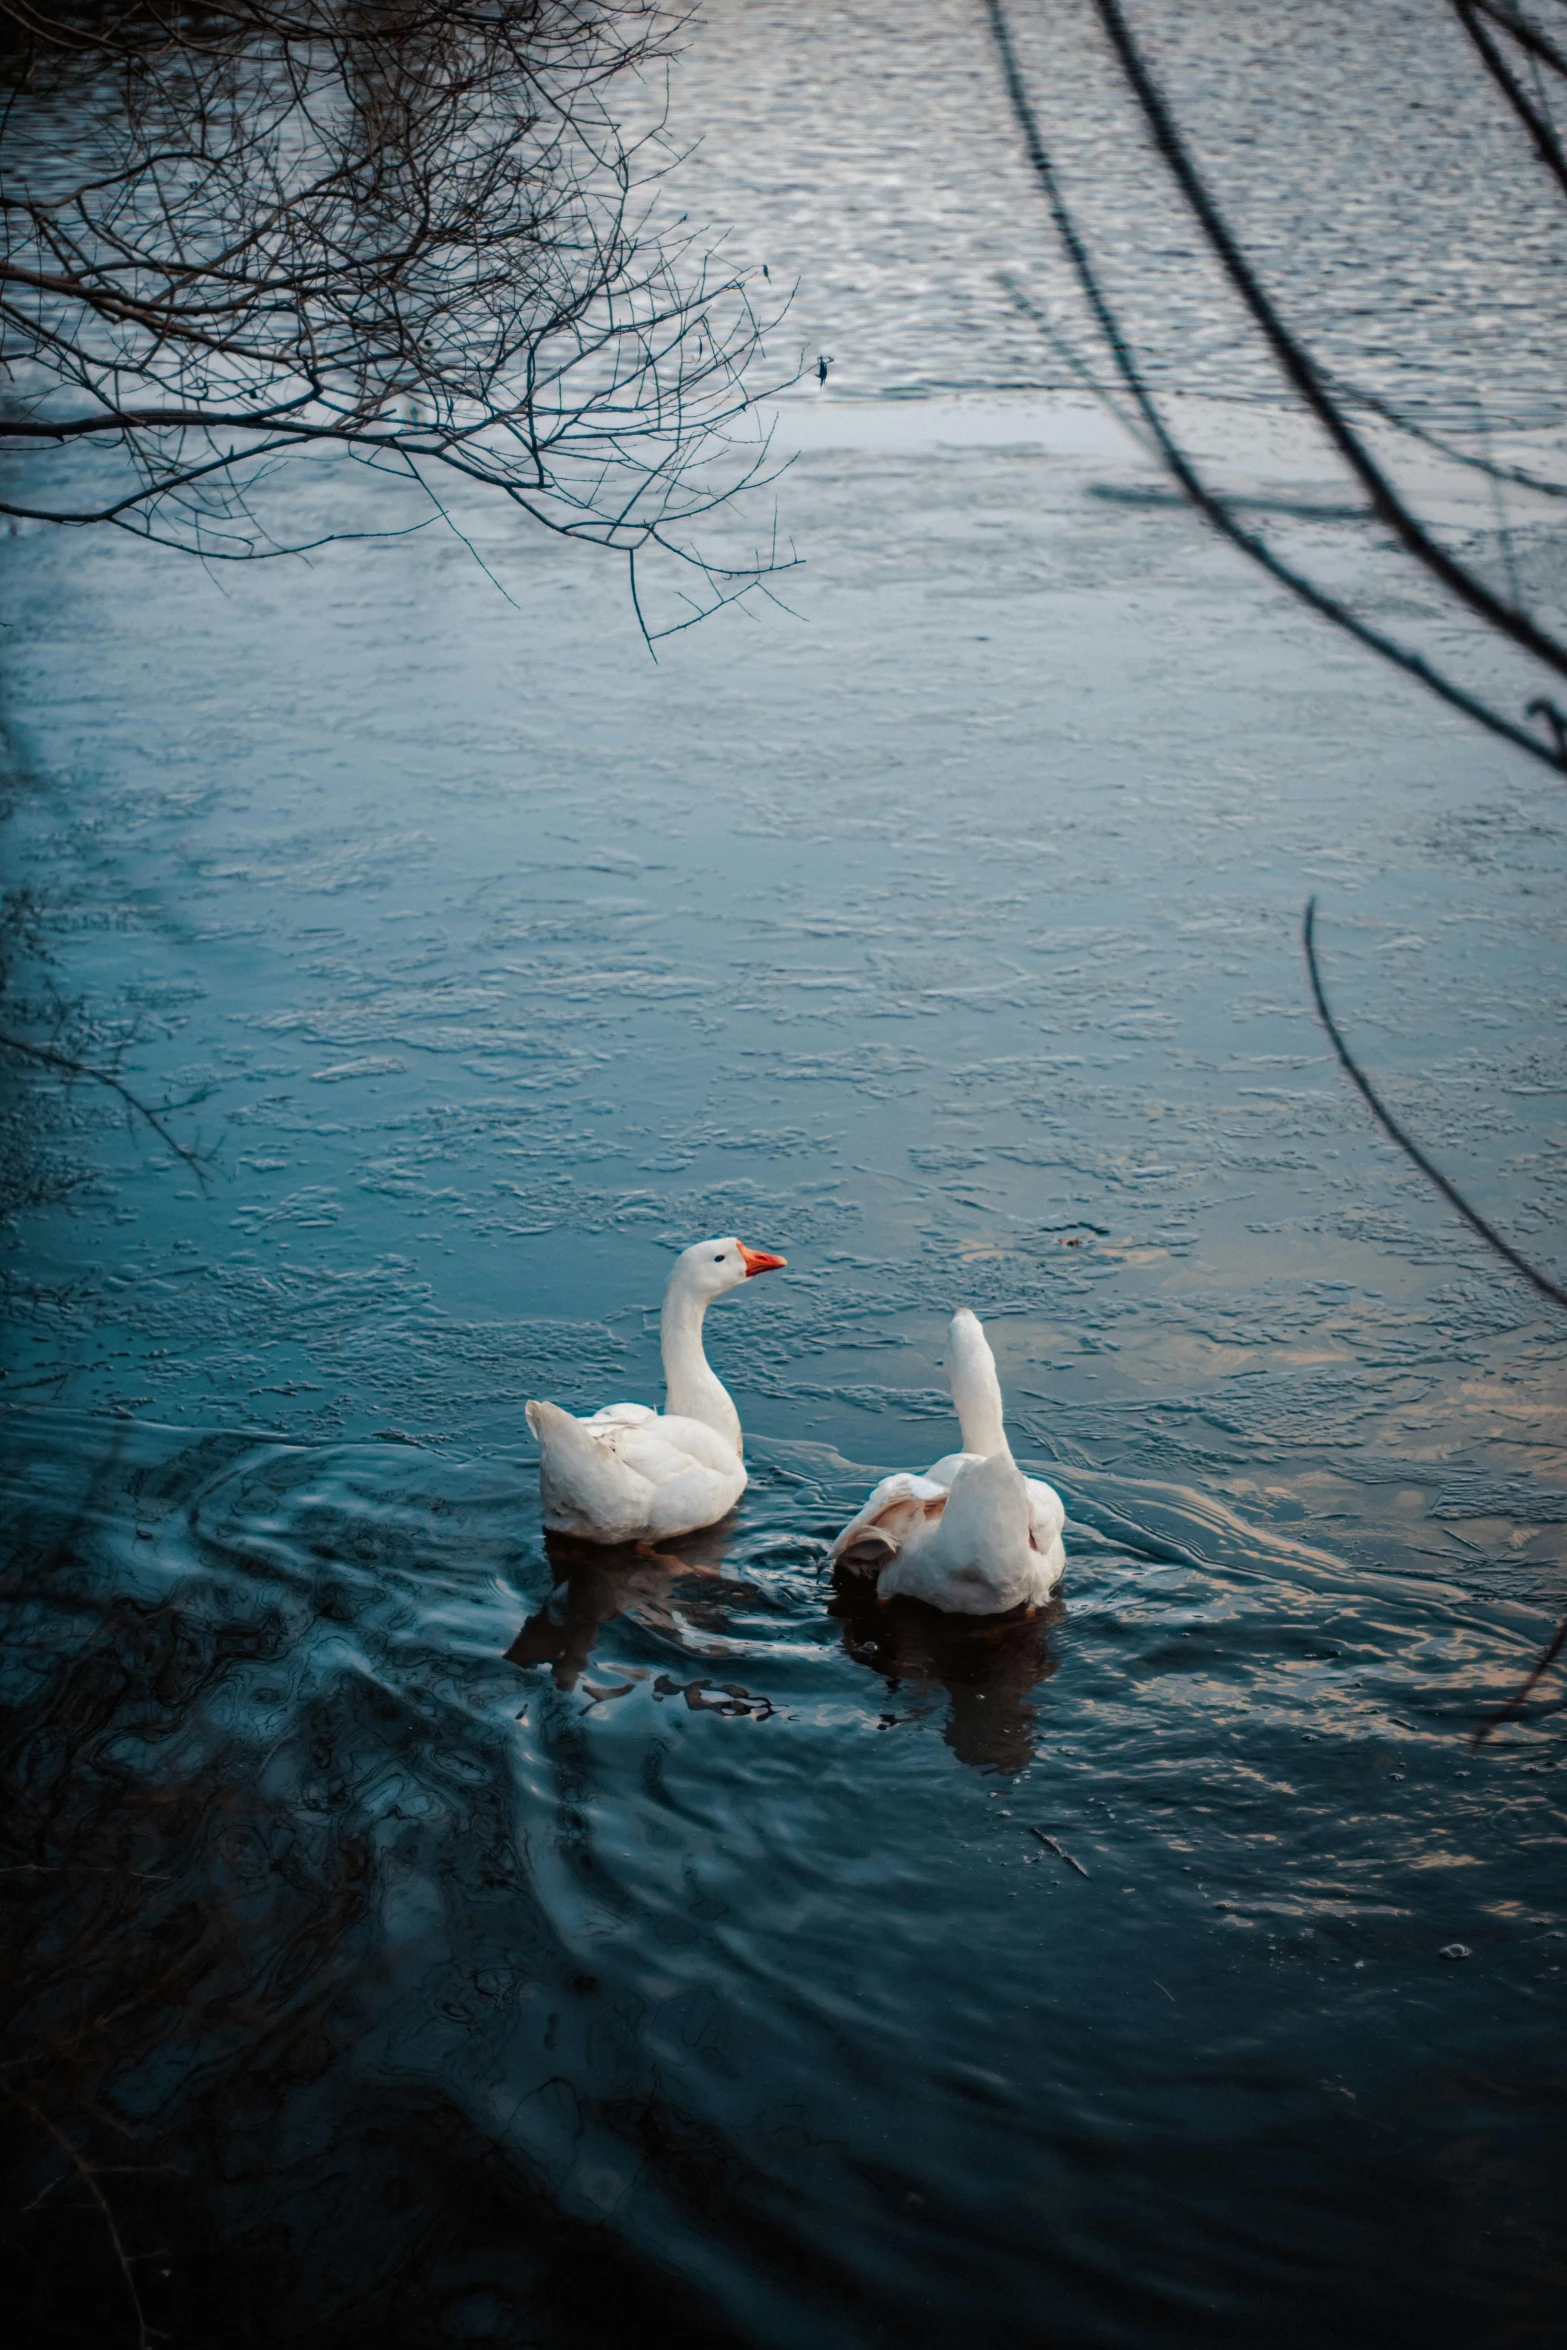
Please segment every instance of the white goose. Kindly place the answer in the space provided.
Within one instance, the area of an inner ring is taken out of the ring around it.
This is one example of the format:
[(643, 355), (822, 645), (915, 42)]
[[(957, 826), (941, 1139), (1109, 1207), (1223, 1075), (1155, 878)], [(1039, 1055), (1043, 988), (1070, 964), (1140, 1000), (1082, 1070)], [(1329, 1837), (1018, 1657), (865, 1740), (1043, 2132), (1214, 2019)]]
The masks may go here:
[(1064, 1503), (1051, 1485), (1022, 1476), (1012, 1457), (1005, 1432), (1002, 1399), (993, 1356), (976, 1315), (960, 1308), (950, 1323), (947, 1370), (965, 1449), (939, 1459), (923, 1476), (900, 1472), (883, 1479), (833, 1545), (832, 1560), (852, 1571), (877, 1574), (877, 1597), (914, 1596), (948, 1612), (987, 1616), (1045, 1601), (1064, 1572)]
[(676, 1258), (662, 1308), (661, 1345), (666, 1387), (666, 1411), (627, 1402), (610, 1405), (581, 1420), (548, 1401), (528, 1401), (525, 1415), (540, 1448), (540, 1475), (545, 1527), (602, 1545), (666, 1539), (714, 1524), (733, 1506), (747, 1486), (740, 1423), (733, 1401), (705, 1360), (701, 1327), (707, 1304), (757, 1274), (786, 1265), (783, 1257), (751, 1249), (732, 1237), (696, 1243)]

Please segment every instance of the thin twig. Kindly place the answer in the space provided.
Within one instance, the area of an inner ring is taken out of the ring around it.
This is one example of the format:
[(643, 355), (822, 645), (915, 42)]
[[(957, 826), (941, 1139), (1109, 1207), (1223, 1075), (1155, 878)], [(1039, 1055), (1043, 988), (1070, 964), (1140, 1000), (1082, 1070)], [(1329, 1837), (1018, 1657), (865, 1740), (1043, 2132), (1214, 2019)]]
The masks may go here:
[[(1471, 1206), (1392, 1116), (1351, 1054), (1328, 1006), (1317, 959), (1314, 938), (1316, 897), (1307, 902), (1303, 922), (1303, 942), (1315, 1005), (1339, 1060), (1385, 1132), (1491, 1248), (1545, 1296), (1567, 1308), (1567, 1291), (1528, 1262)], [(1501, 1724), (1514, 1717), (1567, 1642), (1566, 1617), (1514, 1696), (1475, 1731), (1470, 1742), (1475, 1749)]]
[(647, 650), (654, 664), (658, 666), (658, 658), (653, 638), (648, 629), (638, 593), (636, 574), (636, 550), (634, 546), (627, 549), (627, 562), (630, 596), (637, 624)]
[(1552, 1638), (1516, 1692), (1472, 1733), (1470, 1740), (1471, 1751), (1477, 1750), (1494, 1731), (1520, 1713), (1533, 1690), (1567, 1644), (1567, 1615), (1564, 1615)]
[(87, 2188), (103, 2219), (132, 2305), (137, 2331), (137, 2350), (147, 2350), (153, 2337), (113, 2210), (98, 2184), (94, 2167), (88, 2164), (72, 2142), (34, 2102), (27, 2100), (24, 2108), (45, 2133), (61, 2148)]
[(1324, 991), (1315, 945), (1315, 896), (1306, 905), (1302, 927), (1303, 945), (1316, 1009), (1343, 1068), (1365, 1100), (1378, 1124), (1488, 1246), (1536, 1289), (1557, 1304), (1567, 1308), (1567, 1290), (1527, 1261), (1478, 1213), (1394, 1118), (1352, 1055), (1331, 1012)]
[(1085, 1867), (1068, 1852), (1055, 1837), (1038, 1827), (1030, 1825), (1030, 1832), (1069, 1866), (1086, 1879), (1090, 1874)]
[(140, 1117), (174, 1155), (189, 1167), (205, 1189), (212, 1181), (210, 1158), (178, 1140), (160, 1113), (145, 1102), (115, 1074), (52, 1048), (42, 1046), (0, 1030), (0, 1047), (76, 1078), (87, 1078), (115, 1092), (135, 1115)]

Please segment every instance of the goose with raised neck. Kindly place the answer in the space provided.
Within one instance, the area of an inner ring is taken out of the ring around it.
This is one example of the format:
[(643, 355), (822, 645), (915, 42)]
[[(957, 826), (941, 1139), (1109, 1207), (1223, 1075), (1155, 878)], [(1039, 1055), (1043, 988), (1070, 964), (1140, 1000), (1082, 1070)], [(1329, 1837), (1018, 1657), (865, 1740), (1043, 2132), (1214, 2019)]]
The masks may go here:
[(703, 1328), (709, 1297), (687, 1271), (686, 1257), (679, 1259), (666, 1290), (661, 1313), (660, 1339), (666, 1392), (665, 1415), (684, 1416), (701, 1422), (729, 1440), (738, 1456), (743, 1456), (743, 1438), (738, 1412), (731, 1396), (707, 1361), (703, 1343)]
[(663, 1414), (646, 1405), (617, 1402), (579, 1419), (549, 1401), (528, 1401), (525, 1414), (540, 1450), (540, 1478), (546, 1528), (600, 1544), (667, 1539), (714, 1524), (736, 1503), (747, 1485), (740, 1420), (733, 1400), (706, 1360), (702, 1327), (708, 1304), (757, 1275), (785, 1265), (784, 1257), (752, 1249), (732, 1236), (693, 1244), (677, 1258), (666, 1287), (661, 1320), (661, 1348), (667, 1393)]
[(948, 1331), (947, 1368), (964, 1449), (944, 1456), (922, 1474), (900, 1472), (883, 1479), (833, 1544), (832, 1562), (850, 1573), (876, 1575), (877, 1598), (915, 1597), (948, 1612), (976, 1615), (1002, 1614), (1020, 1606), (1032, 1610), (1050, 1596), (1064, 1571), (1064, 1504), (1053, 1487), (1018, 1470), (1006, 1436), (1002, 1396), (994, 1358), (977, 1317), (966, 1307), (954, 1313)]

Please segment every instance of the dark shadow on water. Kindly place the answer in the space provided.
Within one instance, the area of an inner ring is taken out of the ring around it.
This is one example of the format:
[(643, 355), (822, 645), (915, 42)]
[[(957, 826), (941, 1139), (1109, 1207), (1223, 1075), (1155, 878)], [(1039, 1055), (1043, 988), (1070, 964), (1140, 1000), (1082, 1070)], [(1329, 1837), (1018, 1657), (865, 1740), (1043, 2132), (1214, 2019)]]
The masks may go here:
[[(505, 1656), (521, 1670), (549, 1666), (556, 1689), (574, 1690), (589, 1665), (600, 1627), (627, 1618), (683, 1652), (692, 1653), (690, 1633), (729, 1634), (733, 1604), (757, 1598), (755, 1587), (724, 1575), (727, 1548), (736, 1530), (734, 1514), (717, 1524), (661, 1546), (648, 1543), (597, 1545), (552, 1532), (545, 1534), (546, 1553), (557, 1580), (547, 1600), (524, 1624)], [(601, 1691), (588, 1684), (590, 1698), (601, 1700), (628, 1693), (631, 1684)], [(696, 1695), (687, 1701), (703, 1711), (699, 1686)]]
[[(783, 1508), (659, 1549), (542, 1545), (517, 1477), (396, 1446), (305, 1448), (250, 1434), (40, 1415), (15, 1422), (0, 1581), (0, 2304), (21, 2350), (119, 2350), (163, 2338), (185, 2350), (630, 2350), (674, 2340), (685, 2350), (939, 2350), (970, 2341), (1003, 2350), (1386, 2350), (1555, 2350), (1561, 2305), (1561, 2063), (1540, 2018), (1559, 1989), (1557, 1917), (1515, 1916), (1531, 1855), (1555, 1849), (1561, 1799), (1547, 1739), (1518, 1737), (1474, 1769), (1450, 1725), (1474, 1652), (1434, 1668), (1451, 1619), (1406, 1586), (1356, 1590), (1271, 1541), (1201, 1564), (1228, 1536), (1170, 1489), (1153, 1534), (1154, 1488), (1105, 1484), (1092, 1507), (1118, 1535), (1074, 1554), (1070, 1673), (1060, 1612), (966, 1619), (821, 1581), (823, 1545)], [(1058, 1865), (1025, 1871), (1034, 1820), (974, 1797), (1028, 1763), (1048, 1726)], [(686, 1713), (770, 1710), (721, 1674), (764, 1672), (778, 1710), (765, 1734)], [(910, 1734), (866, 1740), (869, 1704)]]
[(1040, 1610), (983, 1618), (948, 1614), (906, 1596), (880, 1602), (871, 1578), (838, 1572), (831, 1611), (842, 1623), (844, 1644), (850, 1655), (882, 1675), (895, 1696), (908, 1684), (940, 1685), (952, 1701), (943, 1739), (960, 1761), (974, 1767), (1013, 1776), (1033, 1760), (1039, 1729), (1038, 1711), (1029, 1699), (1060, 1667), (1048, 1644), (1051, 1629), (1065, 1618), (1059, 1597)]
[[(0, 2300), (20, 2350), (134, 2350), (156, 2341), (247, 2350), (446, 2350), (475, 2339), (576, 2350), (655, 2340), (723, 2350), (738, 2337), (701, 2288), (665, 2272), (598, 2211), (561, 2208), (574, 2163), (633, 2179), (683, 2217), (772, 2258), (742, 2153), (722, 2131), (649, 2086), (631, 2025), (598, 2016), (595, 1987), (537, 1895), (521, 1846), (493, 1714), (426, 1698), (437, 1651), (401, 1690), (336, 1647), (371, 1587), (342, 1542), (320, 1547), (309, 1584), (283, 1564), (211, 1545), (211, 1574), (189, 1566), (169, 1599), (117, 1591), (114, 1543), (156, 1494), (189, 1500), (244, 1440), (187, 1445), (164, 1474), (122, 1460), (129, 1432), (117, 1429), (75, 1500), (12, 1527), (0, 1585), (11, 1619), (0, 1764)], [(406, 1882), (432, 1889), (462, 1929), (451, 1946), (433, 1916), (386, 1923)], [(468, 2071), (480, 2044), (487, 2078), (517, 2085), (494, 2117), (472, 2113)], [(392, 1784), (419, 1792), (389, 1826), (377, 1793)]]

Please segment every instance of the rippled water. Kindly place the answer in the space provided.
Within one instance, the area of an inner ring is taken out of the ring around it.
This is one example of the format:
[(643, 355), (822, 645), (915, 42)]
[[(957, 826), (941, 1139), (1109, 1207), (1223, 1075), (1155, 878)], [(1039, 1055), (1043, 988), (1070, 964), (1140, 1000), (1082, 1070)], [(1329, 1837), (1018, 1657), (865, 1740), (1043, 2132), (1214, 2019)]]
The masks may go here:
[[(31, 1986), (10, 2044), (8, 2285), (34, 2340), (134, 2341), (126, 2284), (75, 2151), (111, 2202), (151, 2323), (190, 2343), (717, 2343), (1549, 2342), (1562, 2308), (1560, 1721), (1552, 1691), (1476, 1756), (1465, 1734), (1518, 1680), (1563, 1599), (1563, 1335), (1379, 1142), (1322, 1052), (1299, 969), (1300, 904), (1316, 889), (1328, 978), (1348, 1028), (1420, 1134), (1521, 1246), (1557, 1262), (1566, 1183), (1561, 790), (1274, 602), (1155, 491), (1137, 453), (1084, 405), (1012, 396), (1013, 348), (963, 243), (1014, 169), (969, 19), (936, 4), (903, 14), (715, 7), (689, 66), (701, 207), (746, 225), (781, 194), (804, 318), (850, 368), (841, 320), (859, 285), (876, 389), (973, 382), (983, 401), (830, 399), (785, 411), (794, 616), (721, 620), (645, 658), (615, 573), (464, 512), (509, 605), (453, 537), (338, 547), (307, 568), (208, 576), (129, 547), (25, 536), (7, 547), (8, 864), (37, 907), (28, 985), (79, 1000), (213, 1166), (203, 1183), (92, 1093), (11, 1079), (6, 1368), (8, 1992)], [(662, 1557), (584, 1557), (545, 1543), (521, 1403), (657, 1395), (656, 1306), (673, 1246), (730, 1229), (791, 1263), (713, 1310), (709, 1343), (746, 1421), (754, 1480), (734, 1523)], [(941, 1334), (956, 1302), (987, 1318), (1017, 1446), (1069, 1499), (1069, 1573), (1047, 1617), (988, 1626), (844, 1605), (826, 1543), (876, 1474), (947, 1449)], [(1497, 683), (1509, 677), (1363, 540), (1302, 522), (1315, 560)], [(1277, 504), (1322, 494), (1312, 454), (1250, 413), (1193, 402), (1190, 419)], [(909, 296), (904, 92), (987, 133), (925, 141), (926, 279)], [(1527, 216), (1499, 294), (1553, 331)], [(1206, 11), (1161, 18), (1172, 70), (1199, 72)], [(1439, 251), (1403, 246), (1393, 291), (1437, 283)], [(1511, 555), (1554, 577), (1551, 534), (1517, 525)], [(1526, 423), (1546, 381), (1527, 351), (1511, 378)], [(1492, 511), (1448, 511), (1497, 560)]]
[[(661, 1559), (569, 1561), (553, 1598), (526, 1469), (370, 1444), (326, 1448), (130, 1427), (107, 1459), (97, 1422), (39, 1428), (44, 1469), (7, 1481), (34, 1594), (12, 1623), (9, 1669), (38, 1677), (29, 1797), (51, 1866), (139, 1866), (160, 1959), (202, 1949), (178, 2009), (90, 1949), (87, 1979), (131, 2008), (114, 2100), (181, 2183), (132, 2202), (170, 2243), (148, 2304), (177, 2330), (200, 2322), (216, 2244), (252, 2317), (230, 2339), (589, 2340), (626, 2323), (718, 2340), (1176, 2339), (1533, 2339), (1555, 2276), (1561, 2058), (1537, 2037), (1559, 1989), (1564, 1934), (1540, 1898), (1561, 1826), (1556, 1775), (1524, 1745), (1471, 1764), (1460, 1738), (1477, 1686), (1521, 1657), (1519, 1627), (1447, 1589), (1351, 1573), (1307, 1545), (1254, 1535), (1212, 1502), (1103, 1472), (1069, 1476), (1074, 1570), (1054, 1619), (978, 1627), (899, 1608), (846, 1618), (824, 1583), (825, 1538), (864, 1480), (820, 1446), (767, 1446), (738, 1524)], [(33, 2225), (38, 2298), (58, 2290), (59, 2233)]]
[[(1321, 358), (1373, 392), (1470, 429), (1506, 419), (1560, 427), (1567, 333), (1560, 283), (1567, 234), (1558, 189), (1531, 157), (1451, 11), (1416, 0), (1295, 0), (1285, 9), (1220, 0), (1189, 7), (1144, 0), (1126, 11), (1235, 227)], [(1080, 357), (1096, 348), (1005, 113), (983, 7), (974, 0), (709, 0), (674, 85), (673, 134), (696, 145), (670, 192), (681, 209), (732, 224), (735, 256), (800, 289), (779, 347), (830, 352), (847, 395), (1073, 383), (1063, 353), (1020, 313), (1006, 280), (1045, 306)], [(1281, 390), (1149, 149), (1090, 9), (1073, 0), (1016, 0), (1009, 13), (1048, 147), (1098, 263), (1155, 380), (1229, 396)]]

